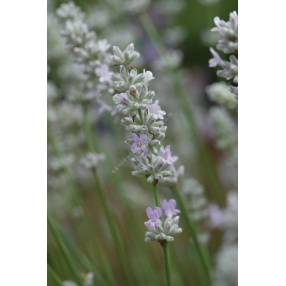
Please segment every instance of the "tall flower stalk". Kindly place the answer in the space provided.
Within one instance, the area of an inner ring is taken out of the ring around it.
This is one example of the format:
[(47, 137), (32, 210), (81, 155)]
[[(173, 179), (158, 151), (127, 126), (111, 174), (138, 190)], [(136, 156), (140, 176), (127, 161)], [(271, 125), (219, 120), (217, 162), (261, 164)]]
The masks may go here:
[(130, 151), (130, 158), (133, 168), (132, 174), (136, 176), (141, 175), (145, 176), (148, 182), (151, 183), (154, 195), (155, 207), (154, 209), (150, 207), (146, 209), (148, 220), (145, 224), (147, 231), (145, 237), (145, 241), (158, 241), (163, 248), (167, 286), (171, 284), (168, 242), (175, 240), (174, 235), (183, 231), (178, 225), (179, 217), (176, 212), (169, 211), (175, 208), (176, 204), (174, 200), (170, 200), (170, 206), (167, 201), (162, 201), (159, 207), (160, 201), (158, 190), (158, 183), (165, 183), (172, 184), (177, 182), (179, 176), (183, 174), (183, 167), (176, 168), (175, 163), (178, 158), (171, 153), (170, 146), (164, 146), (163, 141), (167, 127), (165, 126), (164, 119), (166, 112), (160, 108), (159, 101), (154, 99), (156, 93), (149, 89), (149, 84), (154, 78), (152, 72), (143, 70), (140, 74), (133, 66), (133, 61), (139, 57), (139, 53), (134, 49), (134, 45), (130, 44), (123, 50), (116, 46), (113, 47), (113, 55), (112, 59), (113, 63), (118, 70), (114, 72), (113, 81), (113, 86), (114, 92), (113, 99), (115, 106), (115, 112), (119, 115), (127, 133), (127, 137), (126, 141), (129, 145)]

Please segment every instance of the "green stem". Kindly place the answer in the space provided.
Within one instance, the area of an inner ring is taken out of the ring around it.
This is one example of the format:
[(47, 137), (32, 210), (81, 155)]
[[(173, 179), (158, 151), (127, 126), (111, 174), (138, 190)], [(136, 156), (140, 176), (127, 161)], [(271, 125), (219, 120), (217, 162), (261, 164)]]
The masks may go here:
[[(118, 257), (123, 268), (124, 274), (126, 278), (128, 285), (131, 285), (129, 273), (127, 263), (125, 257), (125, 252), (123, 246), (119, 237), (117, 228), (115, 222), (113, 218), (113, 214), (108, 204), (108, 200), (105, 192), (102, 187), (99, 177), (97, 173), (96, 168), (93, 168), (92, 171), (95, 184), (95, 188), (100, 199), (107, 221), (108, 225)], [(88, 106), (85, 104), (83, 104), (84, 120), (84, 129), (87, 142), (87, 145), (89, 152), (93, 152), (97, 151), (97, 147), (95, 143), (93, 134), (94, 132), (92, 125), (91, 117)]]
[(48, 263), (48, 277), (53, 280), (55, 285), (60, 286), (64, 285), (63, 284), (59, 276), (58, 275)]
[(170, 272), (170, 262), (169, 264), (170, 259), (169, 250), (169, 246), (167, 242), (163, 245), (164, 255), (165, 266), (166, 278), (166, 285), (169, 286), (171, 285)]
[[(77, 205), (81, 205), (80, 206), (84, 211), (85, 215), (84, 226), (86, 230), (88, 230), (93, 229), (93, 225), (90, 220), (86, 211), (85, 205), (82, 199), (74, 179), (73, 173), (70, 167), (66, 166), (65, 169), (66, 174), (68, 175), (68, 179), (69, 189), (73, 196), (73, 199)], [(92, 235), (92, 249), (95, 253), (96, 255), (99, 259), (100, 264), (102, 265), (111, 285), (115, 285), (115, 283), (110, 267), (110, 263), (106, 260), (106, 256), (102, 253), (102, 249), (100, 248), (97, 240), (96, 235)], [(63, 158), (64, 153), (63, 152), (59, 145), (56, 137), (51, 126), (48, 126), (48, 132), (49, 138), (54, 149), (54, 150), (59, 158)]]
[[(169, 286), (171, 285), (170, 266), (170, 257), (168, 248), (168, 243), (167, 241), (163, 241), (160, 243), (163, 249), (164, 255), (165, 274), (166, 276), (166, 285)], [(156, 206), (158, 207), (160, 203), (159, 193), (157, 188), (158, 182), (155, 181), (153, 184), (153, 191), (155, 203)]]
[(70, 271), (74, 277), (75, 281), (81, 286), (83, 286), (83, 283), (81, 278), (79, 274), (77, 273), (79, 272), (77, 268), (74, 263), (74, 262), (63, 241), (60, 234), (59, 233), (51, 218), (48, 215), (48, 227), (52, 234), (59, 247), (68, 266)]
[(174, 192), (180, 209), (187, 228), (187, 230), (193, 241), (194, 245), (202, 264), (208, 282), (210, 282), (210, 269), (209, 262), (206, 257), (200, 243), (199, 242), (196, 231), (195, 227), (190, 219), (188, 211), (181, 193), (178, 189), (176, 185), (173, 189)]
[[(224, 201), (224, 191), (217, 176), (216, 171), (206, 148), (203, 143), (198, 131), (194, 120), (193, 111), (187, 95), (183, 86), (181, 79), (182, 77), (179, 71), (170, 70), (170, 72), (175, 90), (178, 95), (179, 103), (187, 120), (194, 142), (198, 151), (199, 160), (202, 166), (202, 170), (206, 170), (208, 177), (209, 185), (209, 189), (214, 191), (220, 204), (222, 205)], [(141, 24), (160, 55), (160, 58), (166, 54), (166, 49), (161, 40), (160, 36), (148, 14), (145, 12), (139, 16)]]
[(159, 194), (157, 186), (157, 182), (154, 182), (153, 184), (153, 188), (152, 188), (153, 190), (154, 198), (156, 206), (159, 206), (159, 200), (160, 202), (159, 195)]

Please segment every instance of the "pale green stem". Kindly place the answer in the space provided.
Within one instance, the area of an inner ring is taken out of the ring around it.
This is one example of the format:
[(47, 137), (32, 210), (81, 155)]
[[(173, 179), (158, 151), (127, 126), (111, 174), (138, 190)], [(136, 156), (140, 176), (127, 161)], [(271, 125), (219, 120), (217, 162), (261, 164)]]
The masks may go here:
[[(115, 281), (114, 280), (111, 272), (110, 267), (107, 262), (105, 257), (102, 252), (101, 248), (99, 247), (98, 242), (96, 238), (93, 234), (92, 238), (95, 252), (104, 268), (106, 274), (107, 274), (109, 281), (110, 285), (115, 285)], [(81, 207), (85, 212), (85, 210), (85, 206), (83, 201), (76, 186), (72, 172), (71, 168), (67, 167), (65, 167), (65, 171), (68, 176), (68, 181), (70, 190), (72, 193), (76, 198), (77, 202)], [(54, 150), (59, 158), (63, 158), (63, 153), (58, 143), (51, 126), (48, 126), (48, 132), (49, 138), (54, 149)], [(92, 224), (87, 216), (86, 211), (85, 213), (86, 217), (84, 225), (87, 230), (89, 230), (92, 228)]]
[(164, 255), (165, 264), (166, 280), (167, 286), (170, 286), (171, 285), (170, 272), (170, 262), (169, 264), (170, 259), (169, 250), (169, 246), (167, 242), (163, 245)]
[[(113, 214), (110, 208), (106, 194), (102, 187), (99, 177), (97, 173), (96, 168), (93, 168), (92, 171), (94, 179), (95, 185), (96, 190), (101, 202), (107, 221), (108, 225), (113, 241), (118, 257), (123, 268), (124, 274), (126, 278), (127, 285), (132, 285), (131, 283), (129, 271), (125, 257), (125, 252), (119, 236), (117, 226), (116, 228), (116, 223), (113, 217)], [(97, 151), (95, 142), (93, 138), (93, 133), (95, 132), (92, 127), (91, 115), (90, 114), (89, 109), (87, 105), (83, 105), (84, 119), (84, 129), (86, 137), (87, 142), (87, 146), (89, 150), (89, 152), (93, 152)]]
[[(160, 242), (160, 243), (163, 249), (164, 255), (165, 274), (166, 276), (166, 285), (169, 286), (171, 285), (170, 261), (170, 257), (168, 248), (168, 243), (169, 242), (165, 241)], [(156, 206), (159, 207), (160, 201), (159, 193), (157, 188), (158, 182), (154, 182), (153, 185), (153, 191), (155, 203)]]
[(178, 189), (177, 186), (174, 186), (173, 189), (174, 192), (176, 197), (176, 200), (178, 204), (181, 211), (182, 216), (185, 222), (186, 227), (188, 232), (191, 237), (200, 259), (208, 282), (210, 282), (210, 269), (209, 262), (198, 239), (196, 229), (191, 220), (189, 216), (189, 214), (183, 198), (181, 193)]

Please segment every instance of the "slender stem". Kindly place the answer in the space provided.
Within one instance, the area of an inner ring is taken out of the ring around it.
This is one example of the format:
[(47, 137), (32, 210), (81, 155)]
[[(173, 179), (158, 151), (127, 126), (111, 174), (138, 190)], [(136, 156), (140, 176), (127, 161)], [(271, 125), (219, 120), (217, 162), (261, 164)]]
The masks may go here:
[[(170, 257), (168, 248), (168, 243), (169, 242), (165, 241), (160, 242), (160, 243), (163, 249), (164, 255), (165, 274), (166, 276), (166, 285), (169, 286), (171, 285), (170, 266)], [(158, 208), (160, 201), (159, 194), (157, 186), (158, 184), (159, 183), (155, 181), (153, 184), (153, 191), (155, 203), (155, 204)]]
[(59, 276), (58, 275), (48, 263), (47, 269), (48, 267), (47, 271), (48, 269), (48, 278), (49, 276), (51, 280), (52, 279), (55, 283), (55, 285), (60, 286), (64, 285), (63, 284)]
[[(126, 278), (128, 285), (131, 285), (130, 277), (126, 259), (125, 258), (125, 252), (119, 236), (115, 221), (113, 217), (113, 214), (109, 206), (107, 197), (105, 192), (102, 187), (99, 177), (97, 173), (96, 168), (93, 168), (92, 171), (95, 184), (95, 188), (100, 199), (107, 221), (108, 225), (115, 248), (118, 257), (123, 268), (124, 274)], [(88, 106), (85, 104), (83, 104), (84, 120), (84, 129), (87, 142), (87, 145), (89, 152), (93, 152), (97, 151), (97, 147), (93, 138), (93, 133), (91, 117)]]
[[(73, 173), (70, 167), (66, 166), (65, 171), (68, 176), (68, 181), (69, 187), (74, 199), (76, 204), (79, 204), (85, 213), (85, 215), (84, 226), (86, 230), (89, 230), (93, 228), (93, 225), (90, 220), (86, 211), (85, 205), (82, 199), (78, 189), (75, 182)], [(106, 260), (106, 256), (102, 253), (102, 248), (99, 246), (96, 235), (92, 235), (92, 249), (95, 253), (96, 255), (99, 259), (99, 263), (102, 265), (111, 285), (115, 285), (115, 283), (110, 267), (110, 263)], [(48, 126), (48, 134), (54, 149), (54, 150), (59, 158), (63, 158), (63, 151), (62, 151), (55, 135), (51, 126)]]
[(170, 263), (169, 246), (167, 242), (163, 245), (164, 255), (165, 266), (166, 278), (166, 285), (169, 286), (171, 285), (170, 272)]
[(74, 275), (74, 278), (79, 285), (82, 286), (83, 286), (83, 283), (80, 276), (78, 272), (78, 270), (75, 264), (62, 239), (58, 231), (51, 218), (48, 215), (48, 228), (51, 232), (61, 251), (68, 267), (69, 267), (70, 272)]
[[(210, 190), (215, 190), (217, 198), (220, 204), (222, 205), (224, 201), (224, 191), (217, 176), (216, 171), (211, 161), (211, 159), (205, 146), (201, 139), (194, 120), (193, 111), (186, 93), (181, 80), (182, 76), (181, 76), (179, 71), (170, 70), (170, 72), (175, 90), (178, 95), (179, 103), (183, 111), (188, 123), (192, 137), (197, 148), (198, 152), (199, 160), (202, 165), (202, 170), (206, 170), (208, 177)], [(145, 31), (154, 45), (158, 52), (161, 58), (166, 54), (166, 49), (157, 30), (149, 16), (146, 12), (145, 12), (140, 15), (139, 19)]]
[(159, 206), (159, 200), (160, 202), (159, 195), (159, 194), (157, 186), (157, 182), (154, 182), (153, 185), (153, 190), (154, 198), (156, 206)]
[(209, 262), (206, 257), (200, 243), (199, 242), (196, 231), (195, 227), (192, 222), (189, 216), (188, 211), (181, 193), (178, 189), (176, 185), (173, 189), (174, 192), (184, 220), (185, 220), (185, 224), (187, 228), (187, 230), (192, 239), (197, 252), (202, 264), (208, 282), (210, 282), (210, 269)]

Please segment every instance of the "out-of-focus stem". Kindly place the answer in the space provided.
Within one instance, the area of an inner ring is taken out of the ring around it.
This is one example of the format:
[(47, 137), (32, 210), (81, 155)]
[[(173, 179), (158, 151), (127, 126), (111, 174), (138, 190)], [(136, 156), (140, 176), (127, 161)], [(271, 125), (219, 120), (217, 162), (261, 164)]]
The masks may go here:
[[(68, 181), (70, 190), (75, 197), (76, 197), (76, 201), (81, 207), (84, 211), (86, 216), (86, 218), (84, 221), (84, 225), (86, 229), (90, 230), (92, 227), (91, 223), (89, 219), (85, 210), (85, 206), (83, 201), (77, 188), (72, 171), (70, 167), (66, 166), (65, 171), (68, 176)], [(96, 236), (92, 236), (92, 238), (94, 249), (95, 252), (98, 257), (101, 264), (102, 265), (111, 285), (115, 285), (115, 282), (112, 275), (110, 267), (107, 262), (105, 257), (102, 252), (101, 248), (99, 247), (98, 242), (96, 238)], [(57, 154), (58, 157), (62, 159), (64, 154), (59, 145), (52, 128), (51, 126), (48, 126), (48, 135), (54, 150)]]
[[(215, 191), (218, 200), (220, 204), (223, 204), (224, 198), (223, 194), (224, 192), (216, 173), (216, 171), (212, 163), (209, 155), (204, 144), (201, 139), (195, 124), (192, 108), (189, 101), (181, 80), (182, 77), (179, 71), (170, 70), (170, 72), (175, 90), (178, 95), (179, 103), (187, 120), (190, 131), (195, 144), (198, 151), (199, 159), (202, 165), (202, 169), (206, 171), (208, 175), (208, 179), (210, 183), (210, 189)], [(161, 57), (166, 54), (166, 49), (161, 40), (160, 36), (148, 14), (144, 11), (139, 17), (141, 24)]]
[(167, 242), (163, 245), (164, 255), (165, 264), (166, 280), (166, 285), (169, 286), (171, 285), (170, 274), (170, 266), (169, 262), (170, 258), (169, 253), (169, 246)]
[(206, 276), (208, 281), (210, 281), (210, 269), (209, 262), (202, 248), (197, 236), (196, 230), (189, 216), (189, 214), (183, 198), (182, 193), (178, 190), (177, 186), (174, 186), (173, 189), (174, 192), (180, 209), (186, 226), (190, 236), (191, 236), (193, 242), (196, 249), (202, 265)]
[[(121, 240), (118, 234), (118, 229), (117, 231), (116, 223), (113, 217), (113, 214), (109, 206), (107, 197), (105, 192), (102, 187), (99, 177), (97, 173), (96, 168), (93, 168), (92, 171), (95, 184), (95, 188), (101, 202), (107, 221), (108, 225), (112, 238), (118, 257), (123, 268), (123, 271), (126, 279), (127, 285), (132, 285), (131, 282), (128, 268), (127, 263), (125, 258), (126, 254), (125, 254)], [(83, 106), (84, 118), (84, 129), (87, 142), (87, 145), (89, 152), (93, 152), (97, 151), (96, 145), (93, 137), (94, 133), (92, 126), (91, 115), (88, 107), (85, 103)]]
[(62, 286), (63, 285), (61, 280), (59, 276), (57, 274), (48, 263), (47, 271), (48, 269), (48, 277), (54, 281), (55, 285), (60, 286)]
[(48, 215), (48, 227), (57, 243), (62, 253), (71, 272), (74, 276), (74, 278), (76, 281), (80, 286), (84, 286), (80, 276), (76, 267), (73, 262), (73, 261), (62, 240), (51, 218)]

